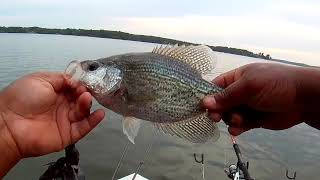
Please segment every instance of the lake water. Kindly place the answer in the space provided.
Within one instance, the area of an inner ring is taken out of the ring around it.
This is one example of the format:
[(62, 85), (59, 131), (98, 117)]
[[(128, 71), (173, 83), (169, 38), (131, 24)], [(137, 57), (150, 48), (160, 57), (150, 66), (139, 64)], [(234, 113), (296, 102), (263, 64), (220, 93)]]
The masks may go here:
[[(98, 38), (52, 35), (22, 34), (0, 34), (0, 88), (3, 88), (16, 79), (24, 75), (37, 71), (63, 71), (71, 60), (77, 60), (95, 59), (123, 53), (150, 51), (157, 45), (155, 44)], [(194, 179), (202, 179), (200, 164), (195, 163), (192, 153), (204, 153), (206, 179), (227, 179), (223, 170), (228, 164), (237, 162), (224, 124), (220, 123), (221, 137), (217, 142), (197, 146), (169, 136), (158, 134), (154, 137), (149, 124), (145, 123), (134, 145), (129, 145), (129, 152), (122, 164), (118, 177), (122, 177), (134, 172), (144, 155), (149, 144), (153, 141), (153, 147), (149, 156), (146, 160), (140, 174), (152, 180), (165, 179), (185, 180)], [(303, 124), (302, 124), (288, 130), (275, 132), (261, 129), (254, 130), (239, 136), (239, 143), (245, 159), (251, 161), (249, 170), (254, 178), (261, 179), (286, 179), (285, 174), (286, 169), (297, 172), (297, 179), (318, 179), (318, 173), (320, 166), (320, 132)], [(80, 163), (87, 179), (110, 179), (119, 159), (124, 147), (128, 140), (122, 133), (121, 117), (111, 112), (107, 112), (106, 119), (94, 130), (77, 144), (80, 154)], [(4, 179), (37, 179), (47, 168), (46, 164), (53, 161), (62, 156), (64, 152), (60, 152), (36, 158), (25, 159), (12, 169)], [(206, 78), (211, 79), (220, 73), (251, 62), (260, 62), (264, 60), (221, 53), (217, 53), (218, 63), (216, 70)], [(95, 102), (94, 108), (100, 107)]]

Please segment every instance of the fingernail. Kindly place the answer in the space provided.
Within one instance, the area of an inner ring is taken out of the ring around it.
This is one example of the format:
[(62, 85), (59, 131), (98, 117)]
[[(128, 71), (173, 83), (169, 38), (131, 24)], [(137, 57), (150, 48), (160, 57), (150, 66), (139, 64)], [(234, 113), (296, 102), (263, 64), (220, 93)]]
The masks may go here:
[(212, 115), (211, 116), (214, 121), (215, 122), (219, 122), (221, 119), (221, 115), (218, 113), (212, 113)]
[(215, 98), (212, 96), (207, 96), (203, 99), (203, 103), (206, 108), (214, 109), (216, 104)]

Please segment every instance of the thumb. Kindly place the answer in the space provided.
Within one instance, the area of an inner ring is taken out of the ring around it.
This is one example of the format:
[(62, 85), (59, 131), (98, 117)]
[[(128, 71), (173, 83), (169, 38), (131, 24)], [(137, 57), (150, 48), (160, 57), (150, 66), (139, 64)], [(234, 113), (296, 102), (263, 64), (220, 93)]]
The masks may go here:
[(57, 91), (61, 90), (64, 85), (65, 82), (65, 78), (63, 73), (55, 72), (38, 72), (30, 74), (31, 77), (37, 79), (42, 80), (44, 82), (50, 83), (52, 87), (53, 87), (55, 91)]
[(222, 91), (206, 97), (204, 98), (203, 103), (204, 107), (210, 110), (221, 112), (224, 112), (242, 104), (245, 104), (249, 96), (248, 94), (249, 94), (246, 90), (246, 85), (242, 80), (238, 80), (233, 83), (226, 88)]

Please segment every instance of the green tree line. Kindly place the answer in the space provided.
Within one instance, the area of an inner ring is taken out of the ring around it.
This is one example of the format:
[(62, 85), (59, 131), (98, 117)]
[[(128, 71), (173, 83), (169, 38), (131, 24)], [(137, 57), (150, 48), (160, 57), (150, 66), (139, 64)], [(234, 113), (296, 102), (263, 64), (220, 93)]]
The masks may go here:
[[(65, 35), (84, 36), (95, 37), (127, 40), (145, 42), (163, 44), (195, 44), (189, 42), (181, 41), (173, 39), (166, 38), (153, 36), (142, 35), (132, 34), (124, 32), (119, 31), (103, 30), (72, 29), (68, 28), (64, 29), (53, 29), (37, 27), (8, 27), (0, 26), (0, 33), (26, 33), (49, 34), (56, 34)], [(259, 53), (254, 53), (247, 50), (229, 47), (219, 46), (208, 46), (215, 51), (227, 53), (239, 55), (251, 57), (267, 59), (272, 59), (269, 54)]]

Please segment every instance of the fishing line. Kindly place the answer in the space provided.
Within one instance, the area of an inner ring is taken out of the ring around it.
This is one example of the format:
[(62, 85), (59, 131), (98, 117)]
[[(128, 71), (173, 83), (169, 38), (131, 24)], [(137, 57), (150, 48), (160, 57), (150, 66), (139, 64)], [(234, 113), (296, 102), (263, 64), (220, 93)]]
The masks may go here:
[(156, 132), (153, 126), (152, 131), (152, 137), (151, 142), (147, 148), (144, 154), (145, 154), (145, 155), (142, 161), (140, 161), (138, 166), (132, 179), (133, 180), (137, 177), (136, 176), (140, 171), (142, 167), (145, 163), (145, 162), (149, 160), (150, 156), (150, 153), (153, 146), (157, 141), (156, 134), (155, 134)]
[(115, 179), (116, 175), (118, 172), (122, 164), (122, 162), (128, 151), (130, 143), (132, 142), (128, 141), (127, 142), (122, 153), (120, 160), (119, 160), (116, 168), (113, 174), (112, 179), (113, 180)]
[(225, 162), (224, 160), (225, 169), (229, 168), (228, 167), (228, 156), (227, 158), (228, 154), (227, 152), (228, 150), (229, 149), (227, 143), (230, 141), (224, 141), (224, 147), (223, 145), (224, 153), (224, 158)]

